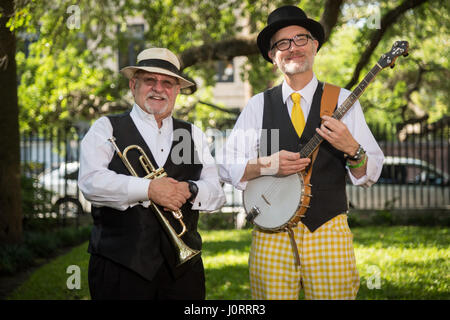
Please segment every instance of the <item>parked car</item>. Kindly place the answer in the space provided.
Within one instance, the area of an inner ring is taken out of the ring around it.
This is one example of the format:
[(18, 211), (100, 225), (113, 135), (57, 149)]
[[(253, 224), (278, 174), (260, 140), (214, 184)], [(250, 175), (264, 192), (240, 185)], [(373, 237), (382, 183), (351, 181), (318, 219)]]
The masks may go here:
[(90, 211), (90, 204), (84, 197), (78, 188), (77, 183), (79, 168), (79, 162), (72, 162), (68, 163), (61, 163), (56, 169), (50, 169), (46, 171), (37, 178), (41, 186), (53, 192), (52, 202), (55, 212), (62, 214), (66, 214), (68, 217), (72, 217), (78, 214), (82, 214)]
[(407, 208), (422, 209), (427, 208), (450, 209), (450, 190), (449, 175), (424, 160), (413, 158), (385, 156), (383, 168), (378, 182), (369, 188), (358, 187), (351, 184), (347, 184), (347, 193), (350, 207), (361, 209), (402, 209)]

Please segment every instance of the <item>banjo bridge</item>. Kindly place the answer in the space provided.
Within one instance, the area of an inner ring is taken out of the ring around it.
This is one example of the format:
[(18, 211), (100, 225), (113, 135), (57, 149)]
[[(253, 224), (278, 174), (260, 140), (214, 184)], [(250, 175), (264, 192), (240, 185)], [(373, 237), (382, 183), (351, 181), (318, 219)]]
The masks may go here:
[(261, 195), (261, 196), (266, 203), (270, 206), (271, 204), (264, 195)]

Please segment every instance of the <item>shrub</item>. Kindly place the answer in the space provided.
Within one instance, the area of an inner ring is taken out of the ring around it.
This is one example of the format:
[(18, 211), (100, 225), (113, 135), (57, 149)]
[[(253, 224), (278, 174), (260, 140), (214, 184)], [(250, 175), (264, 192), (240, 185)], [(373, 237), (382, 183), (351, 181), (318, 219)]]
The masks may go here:
[(32, 217), (40, 213), (44, 214), (50, 213), (52, 209), (52, 205), (51, 201), (53, 193), (50, 191), (39, 185), (38, 180), (32, 177), (21, 176), (22, 207), (23, 215), (27, 218)]
[(79, 244), (87, 240), (89, 237), (91, 226), (85, 226), (80, 228), (70, 227), (64, 228), (49, 232), (30, 231), (25, 233), (23, 243), (11, 245), (4, 244), (0, 246), (0, 274), (6, 274), (10, 275), (23, 270), (36, 264), (36, 259), (48, 258), (53, 256), (62, 248)]

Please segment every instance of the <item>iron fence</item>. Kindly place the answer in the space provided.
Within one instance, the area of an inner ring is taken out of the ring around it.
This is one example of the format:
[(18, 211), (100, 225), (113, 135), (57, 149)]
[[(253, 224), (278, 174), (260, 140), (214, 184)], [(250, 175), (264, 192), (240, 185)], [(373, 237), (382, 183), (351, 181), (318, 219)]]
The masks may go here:
[[(386, 157), (380, 179), (376, 184), (369, 188), (360, 188), (347, 183), (347, 191), (350, 207), (362, 210), (385, 209), (450, 209), (449, 158), (449, 125), (447, 120), (440, 129), (433, 132), (422, 130), (402, 141), (398, 138), (399, 134), (394, 126), (380, 126), (372, 129)], [(77, 187), (79, 151), (81, 136), (74, 127), (64, 130), (47, 130), (21, 134), (21, 158), (24, 177), (34, 179), (35, 187), (51, 192), (50, 205), (42, 207), (42, 200), (35, 203), (41, 203), (41, 207), (35, 207), (35, 212), (44, 211), (41, 215), (54, 215), (60, 213), (67, 215), (90, 211), (90, 206)], [(222, 211), (242, 212), (242, 199), (241, 192), (228, 185), (223, 185), (227, 201)], [(210, 147), (214, 152), (214, 143)]]
[(414, 128), (415, 133), (402, 137), (402, 133), (397, 130), (395, 126), (390, 125), (372, 128), (372, 131), (376, 137), (382, 150), (385, 155), (385, 159), (381, 175), (376, 184), (369, 188), (356, 187), (350, 184), (347, 185), (347, 193), (351, 208), (363, 209), (442, 209), (446, 210), (450, 208), (449, 158), (449, 125), (448, 117), (439, 130), (428, 131), (424, 125), (419, 125)]

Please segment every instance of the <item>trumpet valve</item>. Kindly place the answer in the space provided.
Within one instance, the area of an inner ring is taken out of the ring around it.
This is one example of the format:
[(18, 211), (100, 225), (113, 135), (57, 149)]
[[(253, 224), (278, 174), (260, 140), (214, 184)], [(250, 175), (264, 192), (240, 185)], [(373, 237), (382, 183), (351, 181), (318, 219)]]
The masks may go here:
[(166, 177), (167, 175), (167, 173), (163, 171), (165, 170), (163, 169), (162, 168), (155, 171), (149, 173), (145, 176), (142, 178), (148, 179), (152, 179)]
[(155, 173), (156, 177), (160, 178), (158, 177), (166, 177), (167, 175), (167, 174), (164, 170), (164, 168), (158, 168), (158, 169), (154, 171), (154, 175)]

